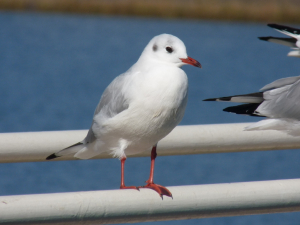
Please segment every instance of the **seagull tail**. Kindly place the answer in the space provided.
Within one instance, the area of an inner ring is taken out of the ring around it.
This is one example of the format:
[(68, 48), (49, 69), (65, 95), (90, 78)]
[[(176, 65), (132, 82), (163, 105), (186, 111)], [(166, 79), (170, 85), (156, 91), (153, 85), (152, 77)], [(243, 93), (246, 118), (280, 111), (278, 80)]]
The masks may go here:
[(83, 147), (83, 143), (81, 142), (79, 142), (66, 148), (56, 153), (54, 153), (50, 155), (45, 159), (48, 160), (49, 160), (57, 158), (63, 156), (71, 154), (74, 154), (81, 150)]

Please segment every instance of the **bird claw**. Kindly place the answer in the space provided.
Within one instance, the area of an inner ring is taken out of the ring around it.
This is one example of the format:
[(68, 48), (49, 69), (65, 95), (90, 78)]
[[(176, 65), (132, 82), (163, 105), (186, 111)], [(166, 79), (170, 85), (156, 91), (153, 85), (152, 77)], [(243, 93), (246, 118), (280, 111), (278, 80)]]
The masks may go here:
[(155, 191), (159, 194), (162, 199), (163, 199), (163, 195), (170, 197), (173, 199), (172, 194), (166, 187), (156, 184), (152, 183), (150, 183), (146, 182), (148, 183), (144, 186), (140, 186), (137, 188), (147, 188), (151, 189)]
[(120, 189), (134, 189), (139, 191), (139, 187), (133, 186), (120, 186)]

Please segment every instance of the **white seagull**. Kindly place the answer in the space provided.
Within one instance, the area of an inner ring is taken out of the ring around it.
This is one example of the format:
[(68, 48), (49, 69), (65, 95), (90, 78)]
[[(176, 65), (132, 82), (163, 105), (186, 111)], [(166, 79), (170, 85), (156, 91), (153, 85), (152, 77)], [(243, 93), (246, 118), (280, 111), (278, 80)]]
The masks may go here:
[[(105, 90), (95, 111), (92, 124), (85, 139), (78, 143), (66, 148), (47, 157), (48, 160), (71, 154), (80, 159), (88, 159), (104, 152), (107, 152), (121, 160), (121, 189), (129, 189), (150, 188), (156, 191), (161, 197), (164, 195), (172, 197), (171, 192), (166, 188), (153, 182), (154, 163), (156, 156), (156, 146), (158, 142), (173, 130), (183, 117), (187, 103), (188, 81), (186, 74), (180, 67), (184, 65), (189, 64), (201, 68), (200, 63), (187, 55), (184, 43), (178, 38), (169, 34), (161, 34), (153, 38), (145, 48), (137, 62), (126, 72), (115, 78)], [(124, 165), (127, 155), (133, 155), (151, 149), (151, 163), (150, 176), (145, 186), (125, 186), (124, 179)]]
[(300, 136), (300, 76), (296, 76), (294, 77), (288, 77), (277, 80), (263, 87), (259, 92), (241, 95), (207, 99), (203, 101), (225, 101), (241, 103), (247, 103), (240, 105), (234, 106), (223, 109), (223, 111), (239, 114), (254, 116), (268, 117), (267, 118), (245, 128), (245, 130), (279, 130), (293, 136)]
[(288, 56), (300, 57), (300, 29), (290, 27), (282, 25), (274, 24), (268, 24), (268, 26), (273, 28), (278, 31), (288, 36), (290, 36), (290, 38), (286, 38), (267, 36), (269, 37), (259, 37), (260, 40), (262, 40), (271, 42), (287, 46), (292, 48), (294, 50), (290, 52), (289, 51)]

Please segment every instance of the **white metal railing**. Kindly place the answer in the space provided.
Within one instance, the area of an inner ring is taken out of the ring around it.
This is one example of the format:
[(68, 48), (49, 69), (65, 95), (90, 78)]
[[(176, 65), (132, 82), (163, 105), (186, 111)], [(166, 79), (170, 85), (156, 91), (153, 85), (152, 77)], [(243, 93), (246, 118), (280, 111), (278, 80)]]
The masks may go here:
[[(154, 191), (146, 189), (136, 190), (116, 190), (66, 193), (8, 196), (0, 196), (0, 224), (93, 224), (126, 223), (167, 220), (243, 215), (300, 211), (300, 179), (293, 179), (289, 180), (281, 180), (222, 184), (167, 187), (173, 194), (173, 199), (166, 197), (162, 200)], [(175, 155), (232, 152), (286, 149), (295, 149), (300, 148), (300, 138), (289, 136), (279, 131), (243, 131), (243, 128), (250, 124), (217, 124), (211, 125), (178, 126), (158, 144), (158, 155)], [(17, 162), (44, 161), (47, 156), (79, 141), (85, 137), (87, 130), (75, 131), (38, 132), (16, 133), (0, 133), (0, 163)], [(73, 160), (73, 156), (64, 156), (57, 160)], [(135, 156), (149, 156), (151, 152), (145, 152)], [(110, 158), (109, 154), (103, 154), (96, 158)]]
[(235, 183), (168, 187), (173, 195), (173, 199), (166, 197), (162, 200), (154, 191), (148, 189), (134, 190), (115, 190), (49, 194), (24, 195), (16, 196), (0, 196), (0, 224), (7, 224), (101, 224), (128, 223), (152, 221), (171, 220), (214, 217), (272, 213), (300, 211), (300, 179), (285, 180)]
[[(159, 142), (157, 151), (159, 156), (176, 155), (214, 153), (253, 151), (267, 150), (294, 149), (300, 148), (300, 138), (290, 136), (278, 131), (243, 131), (244, 127), (250, 123), (237, 123), (235, 124), (194, 125), (192, 126), (178, 126), (166, 137)], [(44, 161), (47, 156), (62, 149), (80, 141), (86, 136), (88, 130), (79, 130), (75, 131), (61, 131), (39, 132), (9, 133), (4, 133), (0, 134), (0, 163), (17, 162)], [(74, 160), (74, 156), (63, 156), (56, 160)], [(140, 157), (149, 156), (151, 152), (143, 152), (132, 157)], [(94, 158), (112, 158), (107, 154), (102, 154)]]

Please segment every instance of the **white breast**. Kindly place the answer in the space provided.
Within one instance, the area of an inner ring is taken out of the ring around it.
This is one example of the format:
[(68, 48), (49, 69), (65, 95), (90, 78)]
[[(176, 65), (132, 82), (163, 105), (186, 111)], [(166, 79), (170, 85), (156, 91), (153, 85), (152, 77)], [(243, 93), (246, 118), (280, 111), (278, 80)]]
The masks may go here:
[[(125, 153), (126, 155), (135, 154), (146, 150), (150, 148), (169, 133), (181, 120), (184, 114), (187, 101), (187, 94), (188, 82), (187, 77), (184, 71), (177, 67), (166, 68), (164, 67), (155, 67), (155, 69), (150, 69), (147, 73), (141, 74), (136, 73), (131, 85), (130, 84), (129, 108), (108, 121), (106, 126), (110, 127), (105, 135), (109, 140), (109, 150), (117, 149), (116, 142), (117, 144), (121, 138), (122, 140), (122, 146), (126, 146)], [(127, 140), (126, 145), (124, 145), (124, 140)]]

